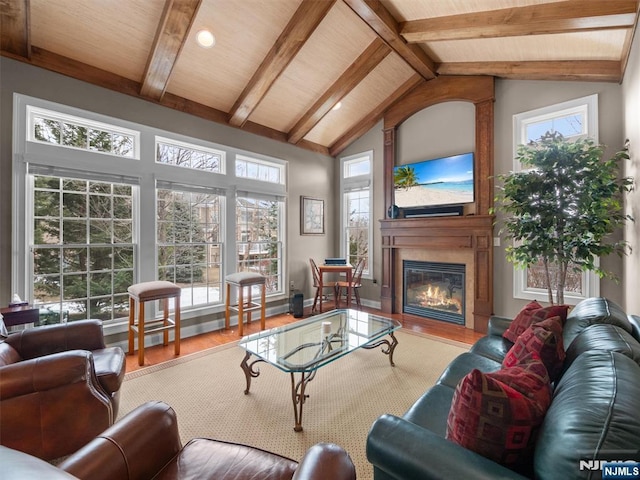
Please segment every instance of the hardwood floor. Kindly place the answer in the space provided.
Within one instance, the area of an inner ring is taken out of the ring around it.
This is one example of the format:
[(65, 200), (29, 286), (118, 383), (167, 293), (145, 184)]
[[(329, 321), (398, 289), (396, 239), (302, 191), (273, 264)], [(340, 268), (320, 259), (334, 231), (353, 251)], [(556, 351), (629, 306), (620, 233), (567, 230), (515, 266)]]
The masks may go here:
[[(363, 307), (364, 311), (397, 319), (402, 323), (404, 329), (428, 334), (451, 340), (472, 344), (484, 335), (466, 328), (444, 322), (419, 319), (411, 315), (399, 314), (384, 314), (378, 310)], [(237, 328), (232, 328), (228, 330), (221, 330), (181, 339), (181, 355), (185, 355), (238, 340)], [(126, 371), (130, 372), (175, 358), (173, 342), (166, 346), (155, 346), (145, 348), (145, 362), (143, 366), (138, 365), (137, 354), (126, 356)], [(301, 320), (290, 314), (281, 314), (266, 318), (266, 328), (272, 328)], [(260, 331), (260, 321), (254, 319), (251, 324), (245, 324), (243, 333), (246, 335)], [(330, 302), (326, 302), (322, 308), (326, 311), (334, 307)], [(312, 310), (308, 306), (304, 311), (304, 318), (310, 316)]]

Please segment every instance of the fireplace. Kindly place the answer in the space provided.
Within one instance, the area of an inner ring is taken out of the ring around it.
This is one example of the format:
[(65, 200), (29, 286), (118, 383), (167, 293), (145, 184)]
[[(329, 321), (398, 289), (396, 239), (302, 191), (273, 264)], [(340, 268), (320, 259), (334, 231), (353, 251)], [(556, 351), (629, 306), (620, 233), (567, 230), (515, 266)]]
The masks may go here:
[(403, 312), (465, 326), (465, 264), (441, 263), (423, 261), (403, 260)]

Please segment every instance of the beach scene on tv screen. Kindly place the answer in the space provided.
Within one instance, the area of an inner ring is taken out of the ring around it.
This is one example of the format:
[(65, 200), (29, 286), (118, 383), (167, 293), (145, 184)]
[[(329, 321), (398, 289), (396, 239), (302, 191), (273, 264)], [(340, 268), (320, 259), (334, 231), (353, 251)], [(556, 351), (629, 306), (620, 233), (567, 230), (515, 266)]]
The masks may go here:
[(473, 153), (467, 153), (448, 157), (394, 167), (394, 190), (395, 204), (399, 207), (404, 208), (439, 205), (454, 205), (474, 202), (473, 159)]

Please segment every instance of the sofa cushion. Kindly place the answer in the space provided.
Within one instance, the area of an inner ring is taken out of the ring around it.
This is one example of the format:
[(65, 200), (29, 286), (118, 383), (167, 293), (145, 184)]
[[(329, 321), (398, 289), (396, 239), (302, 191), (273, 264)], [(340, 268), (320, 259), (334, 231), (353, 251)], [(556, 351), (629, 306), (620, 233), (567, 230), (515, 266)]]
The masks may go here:
[(447, 428), (447, 419), (451, 406), (455, 388), (440, 384), (436, 384), (421, 396), (410, 408), (403, 416), (404, 419), (429, 430), (443, 438), (445, 437)]
[(291, 480), (298, 464), (294, 460), (260, 449), (239, 444), (201, 438), (195, 438), (188, 442), (175, 458), (167, 464), (163, 470), (154, 478), (160, 480), (166, 480), (180, 478), (192, 478), (202, 480), (226, 479), (233, 480), (256, 479)]
[(507, 329), (503, 334), (503, 337), (514, 343), (517, 338), (531, 323), (533, 313), (542, 308), (542, 306), (538, 302), (534, 300), (525, 305), (513, 320)]
[(486, 335), (476, 341), (470, 349), (470, 352), (493, 360), (502, 363), (507, 353), (513, 346), (513, 342), (501, 336), (493, 335)]
[(579, 356), (565, 373), (555, 387), (553, 400), (541, 427), (534, 455), (536, 478), (543, 479), (578, 478), (600, 478), (600, 472), (579, 471), (580, 460), (640, 460), (639, 442), (640, 434), (640, 417), (638, 413), (638, 400), (640, 396), (640, 367), (628, 357), (616, 352), (588, 351)]
[(520, 335), (512, 348), (506, 355), (502, 364), (503, 367), (510, 367), (518, 364), (531, 352), (537, 353), (548, 371), (551, 380), (555, 381), (561, 372), (565, 355), (562, 333), (562, 320), (558, 315), (533, 324)]
[(633, 333), (633, 328), (625, 312), (620, 306), (608, 299), (601, 297), (592, 297), (581, 301), (576, 305), (568, 315), (565, 323), (563, 332), (564, 340), (564, 345), (568, 348), (577, 335), (590, 325), (595, 324), (612, 324), (617, 326), (630, 333)]
[(566, 358), (564, 364), (564, 370), (568, 369), (576, 358), (586, 351), (597, 350), (615, 351), (621, 353), (630, 358), (640, 365), (640, 344), (628, 332), (617, 326), (610, 324), (594, 324), (583, 330), (573, 341), (566, 351)]
[(537, 322), (543, 321), (551, 317), (559, 316), (563, 323), (566, 319), (569, 306), (567, 305), (554, 305), (546, 307), (535, 309), (532, 307), (528, 314), (518, 315), (509, 328), (502, 336), (515, 343), (517, 339), (528, 327)]
[(447, 422), (447, 439), (510, 468), (520, 471), (526, 471), (530, 469), (534, 443), (537, 430), (551, 401), (548, 372), (542, 363), (538, 360), (528, 362), (517, 366), (486, 374), (475, 369), (461, 381), (454, 394)]
[(0, 462), (3, 472), (3, 478), (7, 479), (35, 479), (58, 480), (77, 480), (77, 477), (69, 474), (45, 461), (23, 452), (9, 448), (0, 445)]
[(436, 383), (446, 385), (455, 389), (462, 379), (473, 370), (477, 369), (483, 372), (492, 372), (498, 370), (502, 367), (501, 362), (469, 352), (465, 352), (457, 356), (445, 369)]
[(631, 332), (634, 338), (639, 342), (640, 342), (640, 317), (636, 315), (628, 315), (628, 319), (632, 327), (632, 332)]

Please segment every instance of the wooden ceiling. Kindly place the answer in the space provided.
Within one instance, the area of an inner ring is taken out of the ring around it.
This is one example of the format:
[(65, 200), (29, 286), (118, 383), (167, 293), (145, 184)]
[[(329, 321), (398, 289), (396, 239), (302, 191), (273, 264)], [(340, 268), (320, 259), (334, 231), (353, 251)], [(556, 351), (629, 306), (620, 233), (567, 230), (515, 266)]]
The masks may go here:
[[(621, 82), (638, 18), (639, 0), (153, 0), (0, 0), (1, 42), (2, 55), (217, 122), (334, 156), (376, 124), (395, 101), (417, 86), (443, 75), (485, 75), (516, 79), (569, 80)], [(216, 37), (213, 48), (202, 48), (194, 41), (197, 31), (207, 27)], [(341, 109), (332, 110), (341, 101)]]

